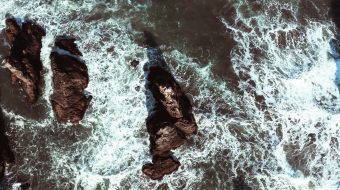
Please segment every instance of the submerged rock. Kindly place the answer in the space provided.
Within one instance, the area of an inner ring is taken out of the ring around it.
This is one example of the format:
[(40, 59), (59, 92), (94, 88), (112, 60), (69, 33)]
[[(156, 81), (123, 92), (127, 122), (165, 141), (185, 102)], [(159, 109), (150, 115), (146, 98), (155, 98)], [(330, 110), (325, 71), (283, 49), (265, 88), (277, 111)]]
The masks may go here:
[(19, 82), (26, 93), (29, 102), (32, 103), (36, 102), (39, 96), (39, 87), (41, 79), (42, 63), (40, 59), (40, 52), (42, 45), (42, 37), (46, 35), (45, 31), (42, 27), (30, 20), (26, 20), (22, 23), (21, 23), (13, 17), (6, 18), (6, 27), (5, 32), (7, 41), (11, 48), (9, 57), (5, 59), (3, 67), (8, 69), (11, 73), (12, 79), (12, 84)]
[(186, 141), (186, 135), (190, 135), (197, 132), (197, 127), (196, 122), (192, 113), (192, 106), (190, 101), (172, 75), (165, 61), (159, 48), (157, 48), (157, 44), (150, 33), (145, 33), (149, 62), (144, 65), (146, 84), (146, 90), (147, 106), (149, 114), (146, 120), (147, 131), (150, 135), (150, 151), (153, 156), (153, 164), (144, 165), (143, 170), (144, 173), (153, 179), (160, 179), (165, 175), (177, 170), (180, 163), (171, 158), (171, 151), (183, 145)]
[(9, 141), (5, 133), (5, 124), (3, 119), (1, 107), (0, 109), (0, 186), (1, 188), (1, 183), (5, 175), (6, 165), (6, 163), (14, 163), (15, 159), (14, 154), (10, 148), (9, 143)]
[[(8, 140), (3, 129), (1, 129), (0, 133), (0, 163), (6, 163), (4, 162), (10, 163), (14, 162), (14, 155), (10, 148)], [(1, 128), (4, 128), (2, 125)]]
[(70, 122), (76, 125), (82, 119), (89, 104), (93, 96), (88, 95), (85, 91), (89, 81), (88, 70), (83, 60), (80, 59), (81, 54), (75, 43), (74, 44), (75, 39), (73, 38), (62, 36), (56, 38), (55, 46), (50, 56), (51, 60), (52, 69), (53, 75), (53, 93), (51, 99), (52, 106), (58, 120), (62, 122)]
[(130, 65), (135, 68), (139, 65), (140, 62), (136, 60), (132, 60), (131, 62), (130, 60)]
[(246, 183), (244, 174), (242, 172), (238, 171), (238, 176), (232, 180), (233, 182), (233, 189), (236, 190), (252, 190), (252, 188), (248, 186), (248, 184)]

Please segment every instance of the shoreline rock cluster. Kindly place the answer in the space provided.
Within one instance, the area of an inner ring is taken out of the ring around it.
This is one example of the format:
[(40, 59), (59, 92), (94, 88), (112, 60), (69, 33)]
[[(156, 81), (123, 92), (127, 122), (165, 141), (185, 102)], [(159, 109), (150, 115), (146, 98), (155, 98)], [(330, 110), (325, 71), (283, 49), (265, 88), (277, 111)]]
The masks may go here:
[[(192, 113), (192, 107), (191, 103), (170, 71), (163, 57), (161, 52), (151, 34), (146, 32), (146, 37), (147, 51), (149, 62), (144, 65), (147, 93), (146, 91), (148, 114), (146, 121), (147, 130), (150, 135), (150, 151), (152, 155), (152, 163), (146, 164), (142, 167), (142, 171), (152, 179), (162, 179), (164, 175), (170, 174), (178, 169), (181, 164), (173, 155), (172, 150), (181, 146), (187, 142), (187, 136), (197, 133), (197, 125), (194, 117)], [(50, 56), (52, 73), (53, 91), (50, 101), (57, 120), (64, 123), (69, 122), (73, 124), (78, 124), (83, 118), (92, 98), (85, 90), (87, 88), (89, 81), (88, 69), (85, 63), (81, 58), (82, 54), (79, 50), (75, 42), (76, 39), (68, 36), (57, 36)], [(42, 75), (43, 67), (40, 56), (40, 52), (42, 47), (42, 38), (47, 34), (41, 26), (30, 20), (26, 20), (22, 23), (17, 19), (11, 16), (6, 19), (6, 30), (5, 32), (10, 49), (10, 54), (6, 59), (4, 63), (4, 68), (8, 69), (11, 75), (13, 84), (18, 81), (21, 86), (26, 93), (29, 104), (35, 104), (40, 96)], [(3, 122), (1, 119), (0, 134), (0, 181), (3, 176), (6, 162), (14, 162), (14, 154), (10, 151), (8, 140), (5, 135)], [(135, 67), (140, 63), (137, 61), (132, 61), (131, 66)]]
[[(55, 40), (55, 45), (50, 56), (53, 75), (53, 93), (50, 99), (52, 107), (58, 121), (63, 123), (70, 122), (77, 125), (81, 119), (82, 120), (92, 98), (85, 90), (89, 82), (88, 70), (83, 60), (79, 59), (82, 55), (75, 43), (75, 38), (64, 36), (57, 36)], [(42, 75), (43, 67), (40, 56), (42, 45), (42, 39), (46, 34), (45, 30), (35, 22), (26, 19), (22, 22), (18, 19), (8, 15), (5, 22), (6, 26), (5, 33), (7, 41), (10, 47), (10, 55), (5, 59), (3, 67), (10, 72), (13, 84), (18, 82), (27, 95), (28, 102), (32, 104), (36, 103), (40, 96)]]
[[(74, 38), (62, 36), (58, 36), (55, 41), (55, 46), (50, 54), (52, 73), (53, 71), (53, 93), (50, 100), (58, 122), (70, 122), (76, 125), (83, 117), (92, 97), (84, 93), (84, 89), (87, 87), (89, 80), (88, 71), (84, 61), (80, 60), (81, 53), (74, 42)], [(10, 48), (9, 55), (5, 59), (2, 67), (9, 71), (13, 85), (18, 83), (20, 88), (24, 91), (27, 101), (31, 105), (37, 103), (42, 93), (43, 67), (40, 55), (42, 46), (42, 40), (46, 33), (43, 27), (31, 20), (25, 19), (23, 21), (10, 15), (6, 15), (5, 23), (6, 27), (4, 33), (8, 44)], [(6, 175), (8, 164), (16, 163), (14, 153), (11, 149), (9, 140), (5, 132), (6, 124), (3, 117), (1, 107), (0, 108), (0, 186), (6, 189), (10, 185)], [(30, 183), (24, 183), (20, 185), (20, 189), (29, 189)]]
[(146, 84), (145, 83), (146, 90), (147, 106), (149, 114), (146, 120), (147, 131), (150, 135), (150, 152), (153, 156), (152, 163), (145, 164), (142, 168), (143, 173), (144, 173), (152, 179), (162, 179), (164, 175), (169, 174), (177, 170), (181, 163), (173, 156), (171, 151), (185, 144), (188, 136), (197, 133), (197, 127), (195, 119), (192, 113), (192, 106), (189, 100), (171, 73), (164, 58), (163, 58), (161, 50), (157, 48), (157, 44), (150, 33), (145, 33), (149, 62), (144, 65)]

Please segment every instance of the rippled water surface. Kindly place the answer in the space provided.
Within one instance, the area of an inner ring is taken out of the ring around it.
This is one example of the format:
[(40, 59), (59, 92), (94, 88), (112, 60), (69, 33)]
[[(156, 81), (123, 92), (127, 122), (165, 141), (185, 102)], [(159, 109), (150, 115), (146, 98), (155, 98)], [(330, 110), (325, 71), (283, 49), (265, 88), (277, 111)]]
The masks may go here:
[[(33, 106), (26, 104), (20, 89), (10, 84), (10, 76), (4, 69), (0, 69), (1, 91), (1, 104), (6, 117), (8, 134), (11, 146), (16, 156), (16, 164), (11, 166), (7, 179), (12, 185), (2, 188), (15, 189), (18, 182), (30, 181), (32, 190), (61, 189), (111, 190), (118, 189), (236, 189), (235, 181), (243, 176), (245, 181), (244, 189), (267, 190), (335, 190), (340, 189), (340, 151), (339, 146), (340, 130), (340, 96), (336, 81), (337, 70), (330, 43), (335, 33), (335, 25), (329, 16), (329, 2), (324, 0), (241, 0), (237, 1), (219, 0), (122, 0), (108, 1), (82, 0), (77, 1), (65, 0), (5, 0), (0, 2), (1, 21), (0, 28), (5, 28), (4, 20), (6, 12), (21, 18), (31, 18), (43, 26), (47, 32), (41, 54), (44, 67), (43, 97)], [(189, 138), (188, 143), (175, 151), (182, 164), (179, 170), (160, 181), (152, 181), (141, 172), (142, 164), (151, 160), (145, 122), (147, 115), (143, 72), (142, 65), (147, 62), (146, 49), (143, 44), (143, 30), (154, 34), (172, 71), (184, 90), (193, 97), (193, 111), (199, 127), (198, 134)], [(56, 122), (49, 103), (49, 97), (52, 93), (49, 55), (56, 35), (66, 34), (75, 36), (89, 70), (90, 82), (87, 90), (94, 96), (83, 121), (77, 126), (63, 125)], [(2, 60), (8, 52), (2, 31), (0, 38), (0, 51)], [(135, 68), (128, 65), (131, 60), (140, 60), (140, 65)]]

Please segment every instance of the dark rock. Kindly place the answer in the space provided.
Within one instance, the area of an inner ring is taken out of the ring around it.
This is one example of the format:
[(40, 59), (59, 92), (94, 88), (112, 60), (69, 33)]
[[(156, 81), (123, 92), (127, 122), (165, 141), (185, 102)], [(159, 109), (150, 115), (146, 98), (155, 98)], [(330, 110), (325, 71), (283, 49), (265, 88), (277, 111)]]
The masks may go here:
[(159, 157), (154, 157), (153, 159), (153, 163), (145, 164), (142, 168), (143, 173), (144, 173), (152, 179), (154, 180), (158, 180), (162, 179), (164, 175), (170, 174), (178, 169), (180, 165), (180, 163), (171, 157), (165, 157), (167, 158)]
[(132, 60), (130, 63), (131, 66), (136, 67), (139, 65), (139, 61), (135, 60)]
[(18, 22), (15, 18), (11, 17), (6, 19), (6, 28), (5, 32), (7, 41), (11, 48), (9, 58), (8, 56), (5, 60), (4, 68), (7, 68), (11, 73), (13, 85), (17, 81), (19, 81), (27, 95), (29, 103), (33, 103), (36, 102), (39, 96), (39, 87), (41, 80), (42, 63), (40, 59), (40, 52), (42, 45), (41, 41), (43, 36), (47, 35), (46, 34), (43, 28), (34, 22), (29, 20), (25, 20), (22, 24)]
[(238, 176), (232, 180), (233, 182), (233, 189), (236, 190), (252, 190), (252, 188), (248, 186), (248, 185), (245, 181), (245, 177), (243, 173), (240, 171), (238, 171)]
[(308, 135), (308, 140), (306, 140), (310, 142), (310, 144), (315, 142), (316, 140), (316, 134), (315, 133), (311, 133), (309, 134)]
[(22, 183), (20, 186), (21, 190), (28, 190), (30, 188), (30, 184), (28, 183)]
[(2, 181), (3, 181), (5, 174), (5, 163), (1, 163), (0, 161), (0, 186)]
[(77, 45), (75, 43), (76, 39), (71, 37), (65, 36), (57, 36), (56, 40), (55, 41), (55, 46), (59, 48), (67, 51), (76, 56), (82, 56), (82, 54), (77, 47)]
[(88, 71), (87, 67), (83, 61), (79, 57), (81, 54), (74, 42), (76, 40), (73, 38), (61, 36), (56, 38), (55, 46), (50, 56), (51, 60), (53, 76), (53, 93), (51, 97), (51, 101), (53, 109), (56, 115), (58, 120), (62, 122), (70, 122), (76, 125), (82, 119), (89, 104), (92, 98), (92, 96), (86, 94), (85, 89), (87, 87), (89, 80)]
[(146, 121), (147, 130), (150, 135), (150, 151), (153, 156), (153, 164), (148, 164), (143, 166), (143, 172), (153, 179), (161, 179), (164, 175), (169, 174), (177, 169), (180, 164), (178, 161), (174, 161), (171, 157), (171, 151), (186, 143), (186, 135), (190, 135), (197, 132), (197, 127), (196, 122), (192, 113), (192, 106), (189, 99), (182, 90), (180, 86), (176, 81), (166, 63), (159, 48), (157, 48), (157, 44), (151, 34), (147, 32), (145, 34), (149, 62), (144, 65), (146, 84), (146, 94), (148, 113), (149, 111)]
[(149, 115), (148, 120), (154, 117), (155, 113), (163, 116), (163, 121), (149, 122), (147, 128), (153, 128), (158, 130), (160, 128), (159, 124), (167, 122), (174, 126), (185, 134), (192, 134), (197, 132), (197, 126), (195, 120), (192, 113), (192, 109), (190, 101), (183, 91), (181, 89), (179, 85), (169, 71), (161, 66), (151, 65), (150, 67), (146, 66), (144, 68), (146, 72), (146, 89), (150, 91), (152, 95), (154, 102), (152, 110)]
[(5, 123), (3, 117), (1, 107), (0, 109), (0, 187), (1, 185), (1, 181), (3, 180), (5, 173), (6, 162), (7, 163), (14, 163), (15, 159), (14, 154), (11, 150), (9, 145), (9, 141), (5, 133)]
[(10, 163), (14, 162), (14, 155), (10, 148), (9, 143), (9, 141), (5, 133), (5, 124), (3, 119), (1, 107), (0, 110), (0, 163), (1, 163), (5, 162)]
[[(9, 144), (8, 139), (4, 133), (4, 132), (1, 128), (0, 141), (0, 162), (6, 162), (10, 163), (14, 162), (14, 155), (10, 148)], [(0, 127), (3, 128), (3, 126)]]
[(165, 156), (169, 155), (170, 151), (179, 147), (185, 143), (186, 141), (185, 136), (178, 130), (173, 126), (166, 126), (159, 129), (156, 134), (151, 135), (150, 140), (151, 153), (154, 155), (161, 156)]

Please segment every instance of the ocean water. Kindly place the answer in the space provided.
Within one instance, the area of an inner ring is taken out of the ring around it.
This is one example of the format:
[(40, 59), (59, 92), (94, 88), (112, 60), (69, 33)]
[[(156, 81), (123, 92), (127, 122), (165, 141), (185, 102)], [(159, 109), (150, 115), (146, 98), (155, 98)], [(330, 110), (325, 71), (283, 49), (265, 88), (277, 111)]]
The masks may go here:
[[(5, 28), (5, 14), (9, 13), (19, 18), (30, 18), (42, 25), (46, 30), (41, 56), (44, 67), (44, 83), (41, 98), (35, 106), (27, 105), (19, 88), (10, 84), (9, 74), (1, 68), (1, 105), (6, 117), (8, 134), (11, 146), (16, 156), (16, 164), (9, 166), (6, 180), (10, 183), (2, 189), (18, 189), (18, 183), (29, 181), (32, 190), (61, 189), (107, 190), (122, 189), (227, 189), (237, 189), (232, 181), (243, 173), (247, 187), (257, 190), (340, 190), (340, 150), (339, 145), (340, 129), (340, 94), (337, 82), (337, 64), (332, 55), (331, 41), (335, 36), (336, 28), (329, 15), (330, 2), (322, 0), (208, 0), (72, 0), (2, 0), (0, 4), (0, 28)], [(172, 72), (183, 88), (193, 98), (193, 112), (199, 127), (197, 135), (190, 137), (187, 144), (174, 151), (182, 164), (179, 170), (160, 181), (149, 180), (141, 171), (143, 163), (151, 161), (148, 135), (145, 124), (147, 113), (145, 96), (143, 64), (147, 62), (146, 48), (143, 44), (143, 31), (153, 32)], [(52, 92), (50, 62), (49, 57), (55, 37), (63, 34), (75, 36), (89, 71), (90, 81), (87, 91), (94, 96), (84, 118), (78, 126), (57, 123), (48, 100)], [(5, 57), (8, 50), (1, 31), (1, 60)], [(140, 65), (135, 68), (128, 65), (131, 60), (140, 60)]]

